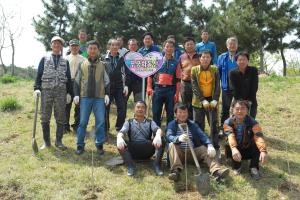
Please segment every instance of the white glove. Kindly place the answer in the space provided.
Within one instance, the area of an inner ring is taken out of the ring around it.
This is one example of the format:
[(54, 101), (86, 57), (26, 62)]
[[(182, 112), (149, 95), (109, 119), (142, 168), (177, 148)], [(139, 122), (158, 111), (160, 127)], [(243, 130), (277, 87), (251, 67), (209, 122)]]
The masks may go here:
[(186, 134), (181, 134), (178, 138), (179, 141), (182, 142), (187, 142), (189, 138), (190, 137)]
[(79, 104), (79, 96), (75, 96), (73, 100), (73, 101), (76, 105)]
[(117, 148), (121, 150), (123, 150), (125, 148), (126, 144), (122, 136), (118, 134), (117, 139)]
[(204, 109), (208, 109), (210, 104), (209, 103), (207, 100), (203, 100), (202, 103)]
[(240, 162), (242, 158), (240, 153), (238, 149), (236, 148), (232, 148), (231, 151), (232, 149), (232, 154), (233, 160), (234, 160), (238, 162)]
[(216, 107), (218, 103), (216, 100), (212, 100), (210, 103), (210, 107), (212, 108), (216, 108)]
[(207, 149), (207, 153), (210, 158), (214, 158), (216, 154), (215, 148), (214, 148), (212, 144), (208, 144)]
[(161, 129), (158, 129), (156, 133), (156, 135), (153, 140), (152, 144), (157, 148), (160, 148), (162, 144), (161, 135)]
[(123, 90), (123, 93), (126, 97), (128, 94), (128, 87), (126, 85)]
[(67, 92), (66, 99), (66, 104), (67, 104), (71, 103), (72, 99), (70, 94), (68, 93)]
[(104, 100), (105, 105), (108, 105), (110, 101), (109, 96), (107, 95), (105, 95)]
[(41, 91), (39, 90), (35, 90), (33, 94), (35, 98), (36, 98), (36, 97), (41, 95)]

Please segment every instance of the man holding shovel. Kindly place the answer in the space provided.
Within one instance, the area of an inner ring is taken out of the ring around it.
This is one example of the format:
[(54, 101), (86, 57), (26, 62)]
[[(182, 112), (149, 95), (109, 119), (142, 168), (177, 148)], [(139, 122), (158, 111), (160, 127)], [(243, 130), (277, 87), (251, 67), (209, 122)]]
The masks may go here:
[(66, 149), (62, 142), (63, 135), (65, 122), (65, 111), (66, 103), (71, 102), (71, 96), (73, 92), (71, 84), (71, 80), (70, 69), (68, 61), (61, 56), (61, 52), (63, 47), (64, 41), (60, 36), (54, 36), (51, 40), (52, 55), (43, 57), (39, 63), (37, 75), (34, 87), (34, 94), (35, 98), (41, 94), (41, 121), (43, 133), (44, 144), (41, 149), (51, 146), (50, 137), (50, 122), (52, 111), (53, 106), (54, 108), (54, 114), (56, 121), (56, 137), (55, 146), (62, 150)]
[[(175, 108), (176, 120), (171, 121), (168, 125), (166, 135), (167, 142), (169, 142), (169, 146), (168, 151), (170, 160), (171, 172), (169, 175), (169, 179), (176, 181), (180, 180), (179, 179), (180, 173), (183, 168), (183, 163), (185, 155), (185, 149), (187, 152), (187, 160), (191, 160), (192, 156), (190, 149), (189, 151), (188, 140), (189, 140), (196, 155), (197, 159), (203, 160), (208, 166), (211, 174), (219, 181), (223, 178), (228, 175), (229, 171), (228, 169), (221, 169), (220, 164), (214, 160), (216, 152), (208, 137), (206, 135), (196, 123), (188, 119), (188, 108), (186, 104), (178, 103)], [(188, 133), (183, 133), (181, 128), (179, 126), (183, 124), (187, 126)]]

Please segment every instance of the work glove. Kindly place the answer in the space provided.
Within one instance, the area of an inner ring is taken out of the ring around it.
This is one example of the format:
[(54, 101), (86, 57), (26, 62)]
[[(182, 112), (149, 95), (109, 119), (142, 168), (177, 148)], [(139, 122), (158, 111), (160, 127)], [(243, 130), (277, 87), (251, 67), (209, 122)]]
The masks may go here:
[(39, 90), (34, 90), (34, 93), (33, 94), (35, 99), (36, 97), (41, 95), (41, 91)]
[(162, 144), (161, 135), (161, 129), (158, 129), (152, 143), (153, 144), (155, 148), (160, 148)]
[(68, 93), (67, 92), (66, 99), (66, 104), (67, 104), (71, 103), (72, 99), (71, 95)]
[(207, 149), (207, 153), (210, 158), (214, 158), (216, 154), (216, 151), (212, 144), (208, 144)]
[(79, 103), (79, 98), (80, 100), (79, 96), (75, 96), (73, 100), (74, 104), (78, 105)]
[(179, 101), (179, 94), (176, 94), (174, 97), (174, 104), (178, 103)]
[(216, 100), (212, 100), (210, 103), (210, 108), (212, 108), (213, 109), (217, 107), (218, 102)]
[(147, 94), (148, 96), (152, 96), (153, 94), (153, 89), (151, 88), (147, 88)]
[(153, 78), (149, 77), (147, 79), (147, 94), (148, 96), (152, 96), (153, 94), (152, 83), (152, 79)]
[(105, 105), (107, 106), (109, 104), (110, 100), (108, 95), (105, 95), (104, 100)]
[(232, 154), (233, 160), (238, 161), (236, 162), (240, 162), (242, 157), (241, 156), (241, 155), (238, 149), (236, 148), (232, 148)]
[(210, 105), (208, 101), (207, 100), (203, 100), (202, 103), (204, 109), (208, 109)]
[(189, 138), (190, 137), (186, 134), (181, 134), (178, 138), (179, 142), (187, 142)]
[(118, 149), (123, 150), (126, 146), (126, 144), (121, 134), (120, 136), (118, 133), (117, 140), (117, 147)]
[(123, 92), (124, 96), (127, 96), (128, 94), (128, 87), (126, 86), (124, 86)]

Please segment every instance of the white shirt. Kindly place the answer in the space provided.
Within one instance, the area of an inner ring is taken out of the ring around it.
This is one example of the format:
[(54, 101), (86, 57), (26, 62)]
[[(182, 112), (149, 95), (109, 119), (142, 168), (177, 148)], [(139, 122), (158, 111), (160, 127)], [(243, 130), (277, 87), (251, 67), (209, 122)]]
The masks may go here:
[(76, 55), (70, 54), (66, 57), (69, 62), (71, 75), (71, 79), (75, 79), (75, 76), (79, 66), (86, 58), (85, 58), (79, 54)]

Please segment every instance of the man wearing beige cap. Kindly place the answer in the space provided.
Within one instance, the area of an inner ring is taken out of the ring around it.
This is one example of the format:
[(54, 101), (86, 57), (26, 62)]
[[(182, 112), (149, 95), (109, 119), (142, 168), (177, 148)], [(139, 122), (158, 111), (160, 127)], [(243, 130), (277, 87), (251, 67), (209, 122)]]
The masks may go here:
[[(85, 59), (82, 55), (79, 54), (80, 47), (79, 45), (79, 41), (76, 39), (73, 39), (69, 41), (69, 47), (71, 53), (65, 58), (69, 61), (70, 66), (70, 70), (72, 83), (72, 89), (74, 86), (74, 82), (76, 73), (79, 66)], [(80, 110), (79, 103), (77, 106), (75, 103), (74, 116), (74, 124), (72, 124), (72, 127), (75, 132), (76, 132), (79, 125), (80, 119)], [(70, 102), (70, 103), (66, 105), (66, 119), (65, 130), (66, 132), (70, 132), (70, 123), (69, 125), (70, 117), (70, 113), (72, 105), (72, 102)], [(74, 97), (75, 96), (72, 96), (72, 100)]]
[(71, 79), (69, 63), (66, 59), (61, 56), (61, 52), (63, 47), (64, 41), (60, 36), (54, 36), (51, 40), (51, 44), (52, 54), (48, 56), (43, 57), (39, 63), (37, 75), (34, 87), (34, 97), (41, 95), (41, 121), (43, 132), (44, 145), (40, 148), (43, 149), (51, 146), (50, 137), (50, 122), (53, 106), (54, 108), (54, 115), (56, 122), (56, 135), (55, 146), (62, 150), (66, 149), (62, 142), (65, 120), (65, 107), (67, 102), (71, 102), (71, 96), (73, 92), (71, 85)]

